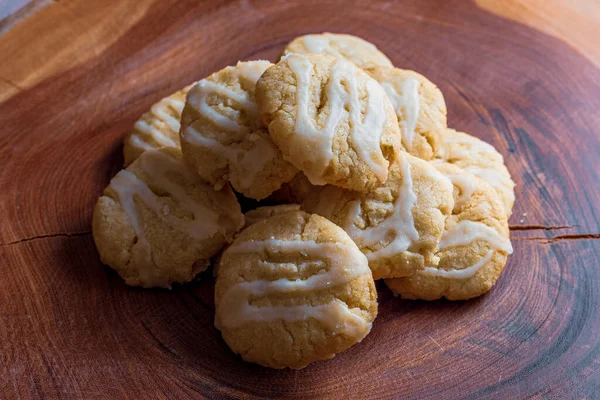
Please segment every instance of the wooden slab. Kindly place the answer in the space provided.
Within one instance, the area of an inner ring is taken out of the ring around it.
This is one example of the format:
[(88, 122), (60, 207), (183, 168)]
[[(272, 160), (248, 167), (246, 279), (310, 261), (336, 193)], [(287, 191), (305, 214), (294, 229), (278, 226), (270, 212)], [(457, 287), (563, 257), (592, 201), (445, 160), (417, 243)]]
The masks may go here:
[[(501, 18), (465, 1), (344, 2), (264, 1), (64, 1), (52, 4), (0, 36), (0, 87), (4, 101), (0, 106), (0, 265), (0, 389), (2, 398), (300, 398), (516, 398), (531, 397), (596, 398), (600, 388), (600, 71), (583, 55), (558, 40), (526, 26)], [(92, 207), (102, 190), (122, 164), (122, 139), (139, 115), (158, 99), (235, 61), (262, 58), (275, 60), (286, 42), (303, 33), (327, 31), (357, 34), (377, 44), (400, 67), (421, 71), (440, 86), (448, 102), (450, 126), (486, 139), (502, 152), (516, 182), (517, 201), (511, 222), (514, 252), (496, 288), (484, 297), (470, 302), (413, 302), (396, 299), (379, 284), (380, 312), (369, 337), (341, 355), (299, 371), (271, 370), (245, 363), (230, 352), (213, 326), (212, 277), (206, 272), (199, 281), (170, 291), (131, 289), (99, 261), (90, 232)]]

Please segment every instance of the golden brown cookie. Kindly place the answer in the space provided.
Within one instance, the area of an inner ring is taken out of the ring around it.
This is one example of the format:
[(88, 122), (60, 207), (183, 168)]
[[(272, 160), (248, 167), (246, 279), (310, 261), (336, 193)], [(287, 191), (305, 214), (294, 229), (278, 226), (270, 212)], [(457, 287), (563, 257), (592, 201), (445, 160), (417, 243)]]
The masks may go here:
[(365, 70), (369, 75), (381, 84), (388, 96), (396, 112), (402, 134), (402, 144), (408, 153), (425, 160), (430, 160), (436, 156), (442, 143), (442, 136), (447, 126), (447, 111), (445, 102), (442, 92), (432, 82), (422, 75), (413, 71), (387, 67), (374, 67)]
[(444, 297), (450, 300), (464, 300), (479, 296), (490, 290), (496, 282), (506, 263), (508, 254), (512, 253), (506, 214), (499, 196), (489, 183), (451, 164), (443, 163), (435, 166), (453, 182), (454, 188), (455, 204), (453, 214), (447, 218), (445, 229), (439, 244), (439, 262), (437, 266), (430, 265), (408, 277), (386, 280), (386, 283), (395, 294), (407, 299), (435, 300)]
[(264, 123), (268, 126), (270, 135), (287, 160), (306, 175), (310, 182), (315, 185), (329, 184), (363, 192), (369, 191), (387, 179), (389, 165), (394, 161), (400, 148), (400, 133), (395, 112), (382, 87), (364, 72), (347, 61), (327, 56), (310, 54), (306, 55), (293, 53), (285, 57), (276, 65), (268, 69), (257, 82), (256, 97)]
[(435, 255), (444, 227), (445, 218), (451, 213), (453, 205), (452, 184), (429, 163), (403, 152), (390, 169), (390, 175), (386, 183), (368, 193), (360, 193), (329, 186), (311, 193), (302, 206), (306, 211), (322, 215), (344, 229), (366, 255), (375, 279), (408, 276), (430, 264), (437, 264), (439, 258)]
[(354, 64), (360, 68), (365, 68), (371, 66), (382, 66), (393, 67), (391, 61), (373, 44), (355, 36), (344, 34), (323, 33), (321, 34), (311, 34), (295, 38), (293, 41), (288, 44), (284, 50), (284, 56), (290, 53), (310, 54), (311, 53), (331, 56), (337, 58), (342, 58)]
[(255, 90), (256, 82), (265, 70), (272, 64), (267, 61), (239, 62), (235, 67), (227, 67), (200, 81), (190, 89), (181, 122), (181, 145), (185, 161), (204, 179), (218, 189), (230, 182), (235, 190), (252, 199), (263, 199), (279, 188), (281, 184), (291, 180), (298, 170), (284, 160), (281, 153), (274, 144), (260, 118), (255, 99)]
[(330, 358), (363, 339), (369, 332), (377, 312), (376, 289), (365, 257), (343, 230), (322, 217), (298, 211), (281, 214), (256, 223), (243, 231), (223, 254), (220, 262), (215, 291), (216, 314), (214, 323), (231, 349), (248, 361), (272, 368), (302, 368), (312, 362)]
[(195, 275), (208, 267), (210, 257), (214, 256), (233, 236), (243, 225), (244, 221), (239, 205), (229, 185), (218, 192), (203, 181), (183, 164), (179, 150), (170, 147), (158, 150), (147, 150), (126, 169), (120, 171), (112, 180), (96, 204), (93, 219), (93, 236), (102, 261), (117, 271), (128, 285), (147, 287), (170, 287), (172, 283), (189, 282)]
[(504, 205), (506, 213), (510, 217), (515, 199), (514, 190), (515, 184), (512, 180), (509, 172), (504, 163), (503, 156), (491, 145), (471, 135), (451, 129), (447, 129), (443, 136), (443, 145), (439, 157), (444, 161), (453, 164), (478, 177), (485, 180), (492, 185), (499, 195)]

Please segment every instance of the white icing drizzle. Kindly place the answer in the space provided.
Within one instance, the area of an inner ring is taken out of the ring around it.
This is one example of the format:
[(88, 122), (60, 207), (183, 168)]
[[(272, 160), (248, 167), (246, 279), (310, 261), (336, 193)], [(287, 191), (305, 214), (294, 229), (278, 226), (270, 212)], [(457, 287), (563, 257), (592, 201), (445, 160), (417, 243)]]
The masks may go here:
[(441, 251), (448, 248), (468, 245), (477, 240), (482, 240), (488, 242), (492, 248), (475, 264), (466, 268), (460, 269), (452, 269), (446, 270), (428, 266), (422, 272), (423, 274), (449, 278), (466, 279), (473, 276), (491, 260), (495, 250), (500, 250), (512, 255), (513, 249), (509, 239), (503, 237), (494, 229), (482, 223), (468, 220), (463, 220), (451, 229), (444, 232), (439, 244), (439, 250)]
[[(409, 152), (412, 148), (413, 141), (420, 110), (419, 92), (420, 82), (414, 78), (407, 78), (393, 83), (383, 82), (381, 84), (392, 104), (400, 121), (402, 128), (402, 133), (405, 146)], [(400, 92), (395, 89), (399, 86)]]
[[(173, 97), (168, 97), (163, 100), (175, 110), (178, 110), (180, 114), (185, 105), (185, 101), (182, 101)], [(189, 87), (187, 87), (183, 89), (186, 94), (189, 89)]]
[(460, 193), (458, 197), (455, 202), (455, 209), (460, 207), (466, 203), (471, 197), (475, 189), (475, 183), (468, 175), (460, 174), (449, 174), (445, 176), (452, 182), (453, 186), (460, 188)]
[(161, 146), (166, 147), (175, 147), (176, 143), (171, 139), (164, 134), (160, 129), (156, 128), (153, 124), (149, 124), (143, 120), (139, 120), (134, 125), (135, 129), (139, 131), (147, 134), (151, 136), (153, 140)]
[(495, 189), (500, 190), (508, 196), (514, 202), (515, 198), (513, 189), (514, 187), (514, 183), (509, 177), (497, 170), (492, 168), (484, 168), (476, 166), (468, 166), (463, 169), (469, 172), (478, 177), (490, 183)]
[[(180, 128), (180, 117), (185, 103), (175, 99), (168, 97), (163, 99), (159, 102), (153, 105), (150, 111), (151, 118), (166, 124), (170, 132), (174, 134), (178, 133)], [(153, 123), (149, 123), (140, 118), (135, 124), (135, 130), (150, 136), (160, 147), (177, 147), (177, 143), (170, 138), (163, 130), (157, 128)], [(149, 150), (155, 148), (144, 140), (138, 133), (134, 131), (129, 139), (131, 145), (138, 147), (144, 150)], [(165, 111), (165, 107), (170, 107), (178, 118), (174, 117)]]
[(154, 265), (151, 255), (151, 247), (145, 235), (143, 221), (139, 221), (138, 210), (134, 200), (136, 196), (153, 212), (171, 226), (187, 233), (198, 240), (206, 239), (223, 230), (219, 225), (219, 214), (199, 204), (187, 194), (185, 190), (168, 178), (167, 172), (171, 172), (197, 180), (181, 162), (160, 151), (150, 150), (141, 155), (138, 160), (140, 167), (152, 177), (153, 184), (171, 194), (172, 198), (192, 213), (194, 219), (184, 218), (179, 218), (170, 213), (167, 206), (160, 201), (158, 196), (149, 189), (148, 185), (128, 170), (121, 170), (111, 181), (111, 187), (117, 193), (120, 204), (126, 214), (137, 237), (137, 241), (132, 248), (132, 256), (139, 255), (145, 268), (140, 269), (140, 275), (145, 285), (153, 286), (155, 277)]
[(343, 57), (338, 51), (331, 47), (328, 37), (327, 39), (324, 35), (306, 35), (303, 39), (303, 43), (309, 53), (321, 54), (328, 55), (341, 58)]
[(258, 110), (256, 104), (249, 99), (247, 93), (240, 93), (232, 90), (218, 83), (204, 79), (198, 82), (196, 86), (192, 91), (193, 95), (189, 97), (189, 104), (219, 127), (225, 130), (235, 132), (242, 132), (248, 129), (241, 126), (235, 121), (229, 117), (220, 113), (212, 107), (208, 105), (207, 100), (210, 96), (217, 94), (227, 98), (226, 100), (236, 104), (251, 116), (257, 116)]
[(443, 136), (443, 142), (446, 144), (455, 144), (464, 145), (468, 147), (462, 151), (454, 147), (452, 153), (455, 158), (467, 158), (473, 153), (495, 153), (500, 155), (493, 146), (486, 142), (479, 139), (457, 134), (448, 134)]
[(303, 148), (303, 142), (310, 142), (312, 146), (304, 144), (304, 146), (314, 148), (319, 151), (312, 154), (313, 158), (301, 160), (296, 165), (300, 170), (305, 163), (314, 164), (314, 171), (305, 167), (303, 171), (311, 183), (317, 185), (322, 185), (326, 183), (321, 176), (333, 156), (333, 140), (335, 129), (340, 119), (343, 105), (341, 97), (333, 93), (334, 85), (330, 84), (327, 88), (331, 111), (325, 124), (321, 129), (317, 129), (314, 125), (309, 114), (310, 96), (310, 80), (313, 67), (308, 58), (294, 53), (289, 56), (286, 61), (295, 75), (297, 82), (297, 91), (296, 98), (297, 106), (295, 128), (295, 133), (298, 138), (293, 137), (292, 148)]
[(180, 126), (180, 116), (183, 108), (176, 108), (175, 104), (181, 105), (181, 102), (175, 103), (171, 101), (167, 98), (163, 104), (168, 105), (172, 108), (177, 111), (179, 118), (175, 118), (165, 111), (164, 108), (157, 104), (156, 104), (151, 108), (151, 112), (159, 118), (163, 122), (168, 126), (171, 132), (179, 132)]
[[(353, 246), (333, 242), (320, 243), (298, 240), (286, 241), (271, 239), (272, 240), (242, 242), (234, 245), (228, 249), (226, 253), (260, 253), (266, 251), (278, 253), (299, 253), (307, 257), (324, 259), (340, 250), (350, 252), (353, 257), (333, 258), (329, 271), (323, 271), (304, 279), (281, 279), (273, 281), (260, 280), (239, 283), (229, 288), (223, 296), (218, 308), (215, 323), (219, 330), (223, 327), (235, 328), (250, 322), (279, 320), (294, 321), (316, 319), (336, 334), (343, 333), (354, 338), (362, 338), (369, 332), (371, 325), (362, 317), (352, 312), (345, 303), (337, 299), (325, 304), (292, 306), (271, 306), (257, 307), (249, 304), (249, 298), (276, 295), (282, 293), (301, 293), (325, 289), (347, 283), (362, 275), (371, 273), (363, 254)], [(347, 265), (347, 260), (357, 260), (351, 265)]]
[(313, 318), (324, 324), (328, 329), (337, 334), (342, 332), (351, 337), (359, 338), (364, 336), (371, 330), (371, 324), (366, 322), (363, 318), (351, 312), (346, 304), (337, 299), (325, 304), (314, 306), (303, 305), (299, 306), (283, 306), (255, 307), (248, 304), (246, 298), (250, 296), (259, 296), (274, 292), (275, 288), (265, 287), (261, 285), (254, 288), (238, 287), (235, 292), (226, 294), (222, 306), (229, 308), (227, 312), (219, 313), (219, 320), (215, 320), (215, 325), (218, 329), (224, 327), (235, 328), (249, 322), (282, 320), (289, 321), (305, 321)]
[(416, 230), (412, 213), (412, 209), (417, 201), (417, 197), (413, 190), (413, 185), (410, 165), (406, 158), (401, 156), (397, 162), (401, 163), (402, 173), (402, 183), (397, 198), (394, 203), (392, 213), (383, 221), (376, 226), (363, 229), (356, 226), (354, 222), (360, 218), (360, 201), (353, 202), (343, 227), (350, 237), (357, 242), (362, 249), (369, 246), (373, 246), (387, 239), (392, 232), (393, 234), (393, 240), (386, 246), (376, 251), (367, 254), (367, 258), (370, 260), (392, 256), (408, 250), (411, 245), (419, 239), (418, 231)]
[(143, 150), (151, 150), (155, 149), (155, 148), (141, 139), (139, 135), (138, 135), (134, 133), (129, 136), (129, 142), (132, 146), (140, 148)]
[(186, 141), (192, 144), (210, 149), (214, 152), (232, 161), (237, 160), (237, 158), (240, 153), (237, 149), (223, 145), (218, 141), (214, 139), (205, 137), (193, 128), (194, 127), (189, 126), (185, 131), (187, 135)]
[(495, 187), (507, 186), (508, 182), (507, 177), (499, 171), (495, 169), (491, 168), (484, 168), (476, 166), (468, 166), (463, 169), (485, 180)]
[[(259, 113), (257, 103), (250, 99), (247, 92), (243, 89), (241, 91), (236, 91), (220, 83), (207, 79), (203, 79), (196, 84), (188, 96), (188, 104), (195, 109), (201, 114), (209, 119), (218, 127), (225, 130), (237, 133), (244, 133), (248, 131), (248, 128), (242, 126), (228, 116), (222, 114), (208, 104), (208, 99), (212, 96), (219, 95), (228, 100), (218, 100), (230, 107), (234, 104), (248, 115), (249, 119), (259, 119)], [(249, 86), (254, 86), (260, 77), (271, 64), (267, 61), (251, 61), (253, 62), (238, 63), (235, 68), (240, 83), (245, 83)], [(195, 136), (195, 132), (191, 132), (191, 136)]]
[(306, 35), (301, 39), (307, 52), (311, 53), (327, 55), (337, 58), (342, 58), (349, 59), (358, 64), (368, 64), (374, 62), (379, 65), (392, 66), (390, 61), (380, 53), (376, 46), (369, 42), (355, 37), (346, 37), (334, 34), (326, 33), (317, 35)]
[(251, 86), (255, 86), (257, 82), (265, 71), (272, 65), (269, 61), (261, 60), (246, 62), (237, 62), (236, 69), (240, 72), (239, 76), (241, 80), (245, 80), (247, 84)]
[[(333, 140), (345, 106), (349, 104), (349, 115), (351, 127), (350, 138), (354, 149), (362, 160), (370, 167), (382, 183), (387, 177), (387, 164), (380, 147), (381, 136), (386, 117), (384, 106), (385, 92), (375, 81), (370, 80), (366, 82), (367, 100), (364, 122), (362, 116), (358, 88), (355, 72), (356, 67), (348, 61), (339, 58), (331, 69), (331, 76), (326, 89), (329, 106), (329, 115), (324, 125), (320, 128), (316, 127), (309, 110), (313, 108), (311, 104), (310, 82), (313, 65), (305, 55), (293, 53), (285, 60), (295, 75), (297, 81), (295, 134), (292, 138), (291, 148), (310, 148), (315, 150), (304, 152), (305, 158), (296, 160), (296, 167), (302, 169), (312, 184), (321, 185), (325, 184), (322, 177), (333, 156)], [(347, 91), (342, 82), (347, 85)]]
[(288, 59), (292, 53), (284, 53), (286, 54), (282, 55), (279, 61), (284, 61)]
[(490, 261), (495, 251), (491, 249), (487, 252), (485, 256), (476, 263), (469, 267), (462, 269), (457, 269), (445, 270), (432, 267), (425, 267), (420, 273), (427, 275), (437, 276), (442, 277), (448, 278), (463, 279), (467, 279), (472, 277), (483, 267)]
[(385, 98), (385, 92), (376, 81), (370, 79), (366, 82), (367, 98), (367, 106), (364, 120), (363, 122), (358, 92), (358, 88), (351, 85), (350, 94), (351, 98), (350, 105), (350, 120), (352, 124), (352, 128), (350, 136), (355, 150), (363, 161), (371, 168), (378, 179), (383, 183), (387, 179), (389, 162), (385, 159), (381, 150), (381, 138), (386, 117), (384, 104)]
[(443, 136), (444, 145), (440, 156), (449, 161), (464, 160), (470, 163), (475, 154), (482, 154), (486, 159), (502, 161), (503, 159), (501, 154), (497, 152), (495, 148), (490, 144), (477, 138), (451, 131), (449, 131), (448, 134)]
[(504, 251), (511, 255), (513, 250), (509, 239), (501, 236), (497, 230), (483, 223), (467, 220), (462, 220), (451, 229), (444, 231), (441, 239), (439, 245), (440, 250), (446, 249), (451, 247), (468, 245), (477, 240), (482, 240), (487, 242), (495, 249)]

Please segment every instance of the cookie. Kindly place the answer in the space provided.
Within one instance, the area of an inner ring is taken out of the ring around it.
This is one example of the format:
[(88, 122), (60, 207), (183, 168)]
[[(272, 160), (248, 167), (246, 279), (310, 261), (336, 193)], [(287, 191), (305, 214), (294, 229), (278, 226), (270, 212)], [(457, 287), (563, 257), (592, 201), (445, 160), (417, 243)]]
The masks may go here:
[(446, 217), (451, 213), (453, 206), (453, 190), (451, 182), (434, 168), (431, 164), (403, 152), (390, 169), (390, 175), (386, 183), (368, 193), (360, 193), (329, 186), (311, 193), (302, 206), (306, 211), (324, 216), (344, 229), (367, 257), (375, 279), (408, 276), (430, 264), (437, 264), (439, 258), (435, 255), (443, 230)]
[(135, 124), (133, 130), (124, 141), (124, 158), (126, 167), (134, 161), (146, 150), (157, 149), (164, 147), (180, 147), (179, 133), (181, 116), (184, 107), (186, 95), (191, 86), (189, 86), (161, 100), (153, 105), (150, 110), (144, 114)]
[(280, 214), (254, 224), (242, 232), (224, 253), (221, 259), (215, 289), (215, 324), (231, 349), (248, 361), (272, 368), (302, 368), (312, 362), (330, 358), (362, 340), (369, 332), (377, 313), (376, 288), (365, 257), (343, 230), (322, 217), (298, 211)]
[(292, 53), (267, 70), (257, 83), (256, 97), (264, 123), (268, 126), (269, 133), (287, 160), (306, 175), (312, 185), (330, 184), (349, 189), (366, 192), (379, 185), (387, 179), (389, 165), (394, 161), (400, 148), (400, 133), (395, 112), (381, 85), (357, 67), (345, 60), (321, 55)]
[(126, 169), (120, 171), (112, 180), (96, 204), (93, 219), (93, 236), (102, 262), (116, 270), (129, 286), (169, 288), (171, 284), (190, 281), (195, 275), (208, 267), (210, 257), (214, 256), (234, 235), (243, 226), (244, 220), (238, 202), (230, 187), (217, 191), (203, 181), (183, 164), (179, 150), (174, 148), (165, 148), (158, 150), (147, 150)]
[(422, 75), (413, 71), (387, 67), (372, 67), (364, 70), (381, 84), (388, 96), (395, 110), (402, 133), (402, 143), (406, 151), (415, 156), (427, 160), (433, 159), (437, 154), (441, 146), (443, 133), (447, 126), (447, 111), (445, 101), (442, 93), (435, 84)]
[(391, 61), (373, 44), (355, 36), (344, 34), (323, 33), (321, 34), (312, 34), (299, 37), (288, 44), (284, 50), (284, 56), (291, 53), (310, 54), (317, 54), (326, 55), (347, 60), (360, 68), (365, 68), (371, 66), (380, 66), (393, 67)]
[(510, 218), (515, 199), (514, 190), (515, 184), (512, 180), (509, 172), (504, 163), (503, 156), (491, 145), (475, 137), (468, 134), (456, 131), (452, 129), (447, 129), (443, 136), (443, 147), (439, 157), (444, 161), (455, 165), (490, 183), (498, 193), (504, 205), (506, 213)]
[(280, 204), (282, 205), (268, 206), (263, 206), (249, 211), (244, 214), (245, 220), (245, 227), (247, 227), (261, 221), (269, 218), (273, 216), (293, 211), (300, 211), (300, 204)]
[(490, 290), (496, 282), (506, 263), (508, 255), (512, 253), (506, 213), (498, 194), (489, 183), (453, 165), (443, 163), (435, 166), (453, 182), (454, 188), (455, 204), (452, 215), (447, 218), (445, 229), (439, 244), (439, 262), (437, 266), (428, 266), (408, 277), (385, 280), (386, 284), (395, 294), (407, 299), (435, 300), (444, 297), (450, 300), (464, 300), (479, 296)]
[(235, 67), (227, 67), (198, 82), (189, 91), (181, 122), (181, 143), (184, 159), (200, 176), (211, 184), (218, 190), (229, 182), (236, 191), (247, 197), (259, 200), (265, 198), (280, 187), (282, 183), (290, 181), (298, 170), (284, 160), (281, 153), (274, 144), (261, 120), (255, 100), (255, 90), (256, 82), (265, 70), (273, 64), (266, 61), (239, 62)]
[(278, 204), (301, 204), (314, 187), (302, 172), (300, 172), (290, 181), (285, 183), (266, 200)]

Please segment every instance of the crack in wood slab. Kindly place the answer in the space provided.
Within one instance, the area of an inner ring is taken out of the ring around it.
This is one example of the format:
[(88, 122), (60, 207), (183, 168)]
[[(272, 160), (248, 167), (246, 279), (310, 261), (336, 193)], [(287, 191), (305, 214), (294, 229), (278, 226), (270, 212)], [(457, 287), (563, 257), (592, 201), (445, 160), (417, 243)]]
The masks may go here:
[(547, 239), (547, 243), (553, 243), (558, 241), (569, 240), (589, 240), (600, 239), (600, 234), (574, 234), (572, 235), (563, 235), (557, 236)]
[(555, 243), (561, 241), (584, 240), (595, 240), (600, 239), (600, 234), (574, 234), (570, 235), (562, 235), (556, 236), (549, 238), (542, 237), (520, 238), (511, 238), (511, 240), (516, 241), (538, 241), (542, 244), (550, 244)]
[(84, 232), (76, 232), (68, 233), (70, 232), (60, 233), (56, 233), (41, 235), (30, 237), (24, 238), (14, 241), (6, 243), (0, 243), (0, 247), (9, 246), (23, 243), (40, 239), (52, 238), (61, 237), (68, 237), (66, 238), (74, 237), (78, 237), (90, 235), (92, 234), (92, 231), (86, 231)]
[(514, 231), (538, 230), (554, 230), (571, 229), (575, 227), (577, 226), (570, 226), (566, 225), (562, 226), (561, 225), (557, 226), (534, 225), (533, 225), (510, 225), (509, 228)]

